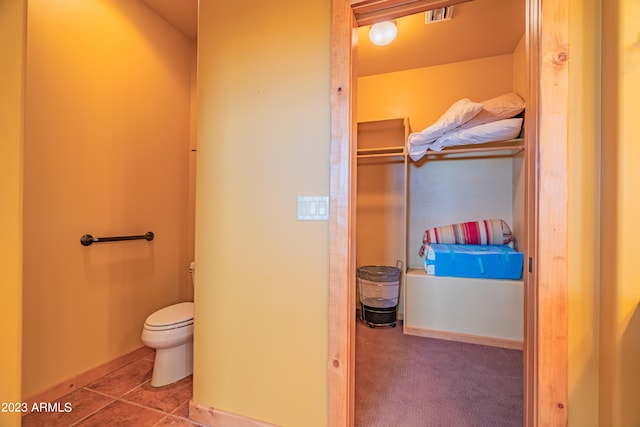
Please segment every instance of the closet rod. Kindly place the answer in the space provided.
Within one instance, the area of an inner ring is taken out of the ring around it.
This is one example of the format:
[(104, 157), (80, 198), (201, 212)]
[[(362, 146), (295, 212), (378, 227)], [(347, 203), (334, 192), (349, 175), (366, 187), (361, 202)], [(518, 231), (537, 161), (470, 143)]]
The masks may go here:
[(394, 146), (392, 147), (387, 147), (365, 148), (361, 148), (357, 150), (357, 158), (385, 157), (396, 156), (405, 156), (405, 146)]
[(364, 148), (359, 148), (357, 151), (358, 154), (381, 153), (403, 153), (404, 151), (405, 146), (394, 146), (390, 147), (386, 147)]
[(154, 239), (154, 233), (150, 231), (143, 235), (125, 236), (103, 237), (94, 237), (90, 234), (86, 234), (81, 237), (80, 242), (83, 246), (88, 246), (94, 243), (98, 243), (115, 241), (136, 240), (145, 240), (150, 241)]
[(476, 152), (478, 153), (496, 151), (507, 151), (511, 150), (515, 152), (518, 152), (524, 149), (524, 146), (520, 144), (521, 145), (511, 145), (488, 147), (449, 149), (446, 148), (440, 151), (427, 151), (426, 155), (441, 155), (457, 153), (472, 153)]
[(400, 152), (398, 153), (383, 153), (363, 154), (358, 154), (357, 157), (358, 159), (362, 158), (366, 158), (387, 157), (404, 157), (405, 153)]

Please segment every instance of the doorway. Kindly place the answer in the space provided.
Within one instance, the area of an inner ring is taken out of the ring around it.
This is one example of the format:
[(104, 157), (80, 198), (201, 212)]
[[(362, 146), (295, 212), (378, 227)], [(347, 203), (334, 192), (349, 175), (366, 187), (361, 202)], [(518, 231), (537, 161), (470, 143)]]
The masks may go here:
[[(525, 311), (524, 374), (525, 379), (524, 424), (530, 426), (545, 423), (564, 425), (567, 420), (567, 354), (566, 350), (567, 328), (566, 200), (567, 166), (566, 140), (568, 69), (567, 43), (568, 33), (568, 2), (543, 3), (539, 0), (527, 0), (527, 37), (530, 103), (528, 107), (529, 117), (526, 124), (527, 193), (525, 197), (527, 224)], [(353, 282), (355, 267), (355, 240), (354, 236), (355, 190), (353, 177), (355, 153), (354, 135), (356, 118), (354, 112), (355, 82), (355, 29), (374, 20), (391, 19), (436, 8), (466, 2), (462, 0), (436, 1), (407, 1), (387, 0), (352, 2), (332, 0), (331, 145), (330, 195), (331, 199), (330, 241), (329, 350), (329, 397), (328, 408), (330, 425), (354, 425), (355, 296)]]

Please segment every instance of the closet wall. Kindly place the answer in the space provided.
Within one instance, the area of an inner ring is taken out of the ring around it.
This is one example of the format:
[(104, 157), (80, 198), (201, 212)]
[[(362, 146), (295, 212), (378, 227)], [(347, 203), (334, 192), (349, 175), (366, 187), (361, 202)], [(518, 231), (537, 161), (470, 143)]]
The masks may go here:
[(432, 124), (453, 102), (465, 97), (480, 101), (513, 90), (514, 86), (513, 70), (517, 51), (510, 54), (435, 66), (370, 76), (360, 77), (357, 81), (357, 121), (362, 122), (409, 116), (413, 131), (418, 131)]

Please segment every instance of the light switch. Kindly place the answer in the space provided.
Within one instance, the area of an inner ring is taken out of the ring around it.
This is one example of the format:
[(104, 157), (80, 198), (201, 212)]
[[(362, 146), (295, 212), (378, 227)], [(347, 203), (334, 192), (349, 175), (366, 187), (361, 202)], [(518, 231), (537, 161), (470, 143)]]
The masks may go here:
[(297, 201), (297, 220), (329, 220), (329, 200), (328, 196), (298, 196)]
[(319, 200), (317, 209), (318, 215), (323, 216), (327, 215), (328, 212), (327, 207), (328, 199), (327, 201), (323, 200)]

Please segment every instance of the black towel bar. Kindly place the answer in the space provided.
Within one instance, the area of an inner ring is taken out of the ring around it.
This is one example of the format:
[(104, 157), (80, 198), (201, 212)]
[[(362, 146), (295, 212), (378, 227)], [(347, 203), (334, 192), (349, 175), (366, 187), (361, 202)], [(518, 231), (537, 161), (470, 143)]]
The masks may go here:
[(154, 239), (154, 233), (150, 231), (143, 235), (127, 236), (103, 237), (94, 237), (90, 234), (86, 234), (81, 237), (80, 242), (83, 246), (88, 246), (94, 243), (109, 242), (113, 241), (136, 240), (145, 240), (150, 241)]

